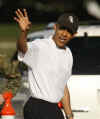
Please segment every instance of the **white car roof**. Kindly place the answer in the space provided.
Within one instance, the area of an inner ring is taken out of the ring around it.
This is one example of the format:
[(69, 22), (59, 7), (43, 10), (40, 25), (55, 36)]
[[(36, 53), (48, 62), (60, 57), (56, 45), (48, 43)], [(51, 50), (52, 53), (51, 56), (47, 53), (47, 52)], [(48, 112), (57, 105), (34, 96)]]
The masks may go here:
[(80, 25), (78, 30), (77, 37), (84, 36), (85, 31), (88, 35), (89, 36), (100, 36), (100, 25), (83, 25), (85, 26), (81, 25)]
[[(91, 37), (92, 36), (98, 36), (96, 37), (100, 36), (100, 25), (80, 25), (77, 33), (76, 37), (81, 37), (85, 35), (86, 32), (87, 34), (87, 35)], [(54, 29), (53, 28), (51, 29), (46, 29), (34, 32), (33, 32), (29, 34), (28, 34), (27, 38), (37, 38), (48, 37), (50, 35), (54, 34)]]

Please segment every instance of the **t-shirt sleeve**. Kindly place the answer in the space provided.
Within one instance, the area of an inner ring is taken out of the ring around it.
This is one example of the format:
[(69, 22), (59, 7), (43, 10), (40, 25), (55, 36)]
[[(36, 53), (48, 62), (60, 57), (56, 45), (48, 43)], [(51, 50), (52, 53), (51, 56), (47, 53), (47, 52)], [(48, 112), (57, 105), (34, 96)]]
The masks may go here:
[(39, 48), (38, 47), (34, 42), (29, 42), (28, 44), (27, 42), (28, 49), (26, 53), (24, 55), (22, 52), (18, 51), (18, 60), (24, 63), (28, 66), (30, 67), (34, 66), (35, 62), (36, 63), (38, 55)]

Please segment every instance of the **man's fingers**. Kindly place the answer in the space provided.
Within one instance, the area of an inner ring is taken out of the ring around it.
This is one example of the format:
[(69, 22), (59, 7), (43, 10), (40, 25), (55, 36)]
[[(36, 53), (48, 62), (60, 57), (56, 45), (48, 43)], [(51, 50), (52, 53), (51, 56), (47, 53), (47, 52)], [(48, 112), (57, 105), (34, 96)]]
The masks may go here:
[(19, 24), (19, 19), (15, 17), (14, 16), (14, 20), (18, 22)]
[(15, 12), (18, 18), (20, 18), (21, 17), (17, 9), (16, 12)]
[(31, 21), (30, 23), (26, 9), (23, 9), (23, 13), (19, 8), (17, 11), (16, 9), (16, 17), (15, 15), (14, 20), (18, 23), (20, 28), (22, 31), (29, 30), (31, 25)]
[(24, 13), (25, 17), (29, 18), (28, 17), (28, 15), (26, 9), (24, 9)]
[(24, 16), (20, 9), (17, 10), (20, 16), (20, 17), (24, 17)]
[[(15, 12), (19, 20), (20, 19), (25, 18), (25, 16), (28, 20), (28, 15), (26, 9), (23, 9), (24, 13), (23, 14), (19, 8), (18, 10), (15, 11), (17, 12)], [(18, 20), (17, 19), (17, 21), (18, 21)]]
[(20, 9), (18, 9), (17, 11), (16, 9), (16, 14), (19, 19), (23, 17), (24, 17), (24, 16)]

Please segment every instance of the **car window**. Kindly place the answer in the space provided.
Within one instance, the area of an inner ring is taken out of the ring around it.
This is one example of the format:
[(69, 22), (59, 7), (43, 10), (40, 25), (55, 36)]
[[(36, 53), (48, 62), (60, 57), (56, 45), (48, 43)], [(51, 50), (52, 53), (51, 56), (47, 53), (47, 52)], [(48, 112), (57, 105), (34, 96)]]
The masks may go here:
[(74, 60), (73, 69), (72, 73), (74, 74), (91, 75), (100, 74), (100, 53), (99, 55), (100, 49), (100, 37), (77, 37), (73, 39), (69, 42), (68, 46), (70, 47), (70, 48), (72, 52)]

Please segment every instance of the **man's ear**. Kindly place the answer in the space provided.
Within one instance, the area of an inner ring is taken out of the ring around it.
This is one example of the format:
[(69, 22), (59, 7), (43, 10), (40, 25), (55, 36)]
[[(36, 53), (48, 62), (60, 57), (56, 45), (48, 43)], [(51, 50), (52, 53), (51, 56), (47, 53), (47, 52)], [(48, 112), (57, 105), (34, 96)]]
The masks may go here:
[(72, 37), (73, 39), (77, 34), (77, 32), (73, 34)]
[(56, 25), (58, 24), (54, 24), (54, 30), (56, 31), (58, 26)]

